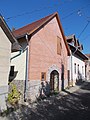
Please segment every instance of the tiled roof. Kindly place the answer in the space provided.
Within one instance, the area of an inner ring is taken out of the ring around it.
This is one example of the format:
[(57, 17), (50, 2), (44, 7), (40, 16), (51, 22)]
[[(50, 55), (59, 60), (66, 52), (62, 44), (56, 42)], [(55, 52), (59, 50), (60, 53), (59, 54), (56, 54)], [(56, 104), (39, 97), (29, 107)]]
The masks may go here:
[(40, 26), (54, 14), (52, 14), (48, 16), (39, 20), (25, 26), (14, 31), (13, 32), (14, 36), (16, 37), (20, 36), (31, 33), (33, 31)]
[(37, 32), (37, 31), (41, 29), (39, 28), (41, 28), (45, 25), (55, 17), (57, 18), (57, 21), (60, 29), (65, 43), (68, 53), (68, 55), (70, 55), (70, 51), (67, 43), (66, 40), (62, 27), (59, 17), (57, 12), (55, 12), (55, 13), (45, 17), (37, 21), (27, 25), (23, 27), (13, 31), (14, 36), (18, 39), (18, 38), (22, 38), (23, 37), (27, 34), (28, 35), (32, 35), (32, 34)]

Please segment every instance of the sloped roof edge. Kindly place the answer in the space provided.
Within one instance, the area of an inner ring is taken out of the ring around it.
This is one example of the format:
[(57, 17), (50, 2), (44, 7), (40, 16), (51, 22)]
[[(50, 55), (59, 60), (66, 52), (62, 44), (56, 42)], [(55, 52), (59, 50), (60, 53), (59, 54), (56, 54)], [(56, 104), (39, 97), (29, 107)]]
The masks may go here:
[[(62, 26), (60, 22), (60, 19), (57, 12), (54, 13), (50, 15), (46, 17), (48, 18), (46, 19), (42, 22), (40, 23), (42, 24), (40, 24), (31, 31), (26, 33), (25, 32), (23, 37), (23, 35), (19, 35), (15, 37), (18, 38), (16, 39), (24, 37), (26, 34), (32, 36), (34, 35), (32, 34), (38, 33), (36, 32), (40, 29), (50, 21), (55, 17), (57, 18), (58, 24), (62, 34), (64, 41), (65, 44), (68, 52), (68, 55), (70, 55), (70, 51), (67, 43), (66, 38), (64, 34), (64, 32)], [(16, 29), (15, 31), (17, 31)], [(16, 32), (12, 32), (14, 33)], [(37, 22), (37, 21), (36, 20), (36, 22)], [(35, 23), (35, 22), (34, 21), (34, 23)], [(32, 23), (31, 22), (31, 24), (32, 24)], [(24, 30), (24, 27), (23, 28)], [(20, 29), (19, 28), (19, 30), (20, 30)], [(16, 34), (14, 34), (14, 35), (15, 35)]]
[(70, 52), (67, 41), (66, 42), (66, 37), (65, 37), (63, 29), (61, 24), (60, 19), (57, 12), (53, 13), (55, 14), (49, 15), (51, 16), (47, 19), (45, 20), (47, 21), (45, 21), (39, 26), (28, 34), (30, 35), (36, 31), (38, 30), (36, 29), (38, 29), (43, 26), (43, 25), (48, 23), (50, 21), (55, 17), (56, 17), (61, 31), (65, 44), (68, 52), (68, 55), (70, 55)]
[(2, 28), (9, 39), (11, 43), (17, 42), (16, 41), (16, 40), (13, 35), (7, 24), (1, 15), (0, 16), (0, 24), (1, 28)]
[[(75, 55), (78, 51), (85, 59), (86, 60), (88, 60), (88, 57), (82, 52), (78, 49), (77, 50), (75, 53)], [(68, 45), (76, 50), (76, 47), (70, 44), (68, 44)]]
[[(16, 49), (16, 50), (20, 50), (21, 48), (21, 47), (18, 43), (18, 42), (12, 33), (7, 24), (3, 18), (1, 14), (0, 15), (0, 26), (3, 30), (9, 39), (9, 40), (12, 44), (13, 47), (13, 44), (17, 44)], [(13, 52), (13, 48), (12, 46), (12, 50)], [(15, 50), (15, 47), (14, 48)]]

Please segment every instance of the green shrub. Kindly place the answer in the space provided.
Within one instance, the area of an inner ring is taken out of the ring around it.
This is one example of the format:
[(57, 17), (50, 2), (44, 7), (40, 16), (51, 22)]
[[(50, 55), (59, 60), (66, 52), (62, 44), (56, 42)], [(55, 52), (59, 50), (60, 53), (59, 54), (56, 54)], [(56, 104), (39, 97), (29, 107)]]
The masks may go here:
[(8, 95), (8, 97), (7, 101), (11, 104), (13, 105), (17, 104), (20, 99), (20, 96), (21, 94), (17, 89), (15, 84), (11, 84), (11, 91)]

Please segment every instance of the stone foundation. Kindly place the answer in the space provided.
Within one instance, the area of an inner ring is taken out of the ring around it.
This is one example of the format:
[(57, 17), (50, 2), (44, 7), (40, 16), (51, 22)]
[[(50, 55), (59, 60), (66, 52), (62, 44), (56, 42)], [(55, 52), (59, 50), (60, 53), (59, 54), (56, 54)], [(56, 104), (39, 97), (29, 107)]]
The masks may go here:
[[(34, 102), (40, 95), (40, 90), (42, 86), (41, 85), (41, 80), (29, 80), (28, 82), (28, 86), (26, 90), (26, 93), (25, 95), (24, 91), (25, 93), (24, 89), (25, 91), (25, 81), (23, 80), (15, 80), (11, 83), (14, 83), (16, 86), (18, 90), (19, 92), (20, 90), (21, 96), (20, 103), (23, 104), (24, 102), (24, 96), (26, 98), (26, 101)], [(68, 85), (68, 81), (66, 79), (64, 82), (64, 87), (65, 89)], [(59, 80), (59, 91), (61, 91), (61, 88), (62, 82), (63, 81)], [(9, 86), (9, 93), (11, 89), (11, 86)], [(45, 84), (45, 81), (44, 82)], [(49, 81), (48, 82), (49, 84)], [(26, 97), (25, 96), (26, 95)]]
[[(41, 80), (32, 80), (28, 81), (28, 87), (26, 92), (26, 96), (27, 100), (30, 100), (32, 102), (36, 100), (36, 99), (39, 95), (39, 90), (41, 86)], [(25, 93), (24, 95), (25, 85), (25, 81), (23, 80), (13, 80), (12, 83), (15, 84), (18, 90), (19, 92), (20, 90), (21, 96), (19, 103), (22, 104), (24, 103), (24, 97)], [(9, 93), (11, 90), (11, 85), (9, 85)]]
[(39, 96), (40, 92), (39, 92), (41, 85), (41, 80), (30, 80), (28, 83), (28, 89), (27, 93), (28, 95), (28, 99), (32, 100), (30, 101), (32, 102), (36, 100)]

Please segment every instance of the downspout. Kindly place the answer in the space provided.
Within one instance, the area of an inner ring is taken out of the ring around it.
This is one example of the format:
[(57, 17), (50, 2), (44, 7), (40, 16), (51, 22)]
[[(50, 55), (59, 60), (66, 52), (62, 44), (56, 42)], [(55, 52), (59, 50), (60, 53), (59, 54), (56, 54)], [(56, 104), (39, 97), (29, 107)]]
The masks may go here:
[[(29, 56), (29, 45), (27, 44), (27, 46), (25, 50), (26, 50), (26, 65), (25, 78), (25, 82), (24, 95), (24, 102), (28, 101), (27, 100), (27, 96), (28, 88), (28, 68), (29, 62), (28, 64)], [(28, 39), (28, 35), (26, 35), (26, 37), (27, 43), (28, 43), (29, 37)]]

